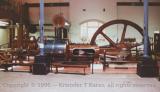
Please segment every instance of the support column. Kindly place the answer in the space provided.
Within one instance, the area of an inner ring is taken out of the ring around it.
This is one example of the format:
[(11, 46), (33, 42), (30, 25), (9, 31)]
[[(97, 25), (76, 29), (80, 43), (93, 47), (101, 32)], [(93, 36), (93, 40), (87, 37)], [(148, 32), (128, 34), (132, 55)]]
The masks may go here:
[(29, 30), (30, 22), (29, 9), (28, 4), (26, 3), (22, 6), (23, 8), (23, 12), (22, 10), (23, 14), (22, 12), (23, 16), (23, 24), (25, 24), (25, 27), (27, 31), (26, 30), (26, 34), (27, 38), (29, 38), (29, 34), (30, 28)]
[(149, 47), (148, 44), (149, 44), (148, 40), (149, 42), (148, 31), (148, 0), (144, 0), (144, 57), (149, 57), (149, 50), (148, 52)]
[[(13, 41), (15, 37), (15, 28), (12, 27), (8, 30), (10, 30), (9, 33), (9, 40), (10, 38), (9, 43), (9, 48), (12, 48), (13, 44)], [(13, 23), (11, 21), (11, 26), (13, 26)]]
[(40, 55), (44, 55), (44, 26), (43, 28), (44, 24), (44, 0), (40, 0), (40, 45), (39, 43), (40, 47)]
[(45, 55), (44, 52), (44, 26), (43, 28), (44, 24), (44, 0), (40, 0), (40, 45), (39, 43), (40, 51), (40, 55), (35, 56), (35, 60), (33, 66), (33, 74), (40, 75), (45, 75), (49, 73), (50, 71), (51, 62), (50, 64), (51, 60), (52, 62), (52, 57), (48, 55)]
[(148, 0), (144, 0), (144, 54), (141, 60), (137, 65), (137, 74), (141, 77), (157, 77), (159, 72), (159, 69), (156, 61), (154, 60), (153, 59), (150, 53), (151, 53), (151, 50), (149, 42), (148, 29), (148, 10), (149, 12), (148, 5)]
[(22, 23), (20, 23), (18, 29), (18, 35), (17, 39), (18, 43), (18, 48), (22, 48), (23, 35), (23, 27)]

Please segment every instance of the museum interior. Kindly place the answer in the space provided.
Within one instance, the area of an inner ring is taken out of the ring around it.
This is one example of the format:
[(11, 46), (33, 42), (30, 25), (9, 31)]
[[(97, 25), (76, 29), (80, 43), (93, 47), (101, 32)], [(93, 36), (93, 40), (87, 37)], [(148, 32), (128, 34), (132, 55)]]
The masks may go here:
[[(6, 92), (15, 91), (11, 88), (19, 88), (14, 92), (27, 92), (28, 88), (32, 92), (36, 90), (43, 92), (63, 92), (82, 91), (86, 92), (91, 91), (97, 91), (93, 89), (98, 89), (103, 92), (107, 89), (112, 92), (127, 92), (134, 88), (139, 92), (147, 91), (148, 92), (159, 92), (160, 85), (159, 87), (160, 75), (159, 73), (160, 65), (160, 0), (0, 0), (0, 89)], [(123, 87), (118, 85), (117, 81), (130, 84), (135, 83), (139, 86), (127, 86)], [(107, 80), (114, 84), (110, 86), (106, 86), (108, 82), (104, 81)], [(144, 86), (138, 85), (144, 82)], [(146, 84), (151, 82), (150, 86)], [(118, 91), (119, 87), (123, 89)], [(22, 80), (25, 85), (21, 84)]]

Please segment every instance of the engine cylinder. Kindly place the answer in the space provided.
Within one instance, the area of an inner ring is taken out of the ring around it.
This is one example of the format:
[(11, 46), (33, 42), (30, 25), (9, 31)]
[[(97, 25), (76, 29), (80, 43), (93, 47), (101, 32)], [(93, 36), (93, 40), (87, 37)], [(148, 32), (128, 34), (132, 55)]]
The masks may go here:
[(44, 47), (45, 53), (49, 53), (58, 54), (66, 54), (66, 53), (68, 42), (69, 41), (65, 40), (60, 39), (62, 40), (49, 40), (45, 41), (45, 43)]

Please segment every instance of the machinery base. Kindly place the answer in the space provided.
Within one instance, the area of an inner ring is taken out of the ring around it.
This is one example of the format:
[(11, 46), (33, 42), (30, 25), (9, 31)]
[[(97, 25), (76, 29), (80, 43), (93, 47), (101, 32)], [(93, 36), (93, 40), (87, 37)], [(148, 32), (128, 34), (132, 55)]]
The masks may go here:
[(50, 56), (44, 55), (39, 55), (35, 56), (35, 63), (33, 65), (33, 72), (31, 72), (35, 75), (45, 75), (49, 73), (50, 71), (50, 64), (51, 60)]
[(157, 62), (155, 61), (150, 57), (144, 57), (143, 56), (142, 61), (140, 61), (137, 65), (137, 74), (141, 77), (158, 77), (159, 73), (159, 70)]

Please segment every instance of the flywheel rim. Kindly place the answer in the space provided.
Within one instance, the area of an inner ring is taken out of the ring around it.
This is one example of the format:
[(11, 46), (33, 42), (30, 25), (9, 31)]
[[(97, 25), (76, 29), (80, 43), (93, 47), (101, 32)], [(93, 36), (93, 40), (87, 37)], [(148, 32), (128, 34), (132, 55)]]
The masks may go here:
[[(128, 25), (129, 26), (130, 26), (134, 28), (141, 34), (141, 35), (143, 39), (143, 29), (137, 24), (131, 21), (127, 20), (120, 19), (118, 20), (112, 20), (100, 26), (94, 34), (92, 38), (90, 43), (91, 45), (95, 44), (95, 41), (97, 37), (99, 34), (103, 35), (103, 38), (104, 36), (107, 41), (108, 39), (108, 42), (112, 45), (117, 48), (120, 48), (116, 46), (118, 45), (117, 44), (111, 40), (108, 36), (103, 33), (103, 30), (108, 27), (115, 24), (123, 24), (124, 26), (123, 32), (125, 30), (126, 31), (125, 27), (126, 29)], [(125, 37), (122, 38), (121, 36), (121, 40), (124, 40)], [(123, 41), (119, 41), (122, 43), (123, 43)], [(122, 31), (122, 35), (123, 37), (123, 33)]]

